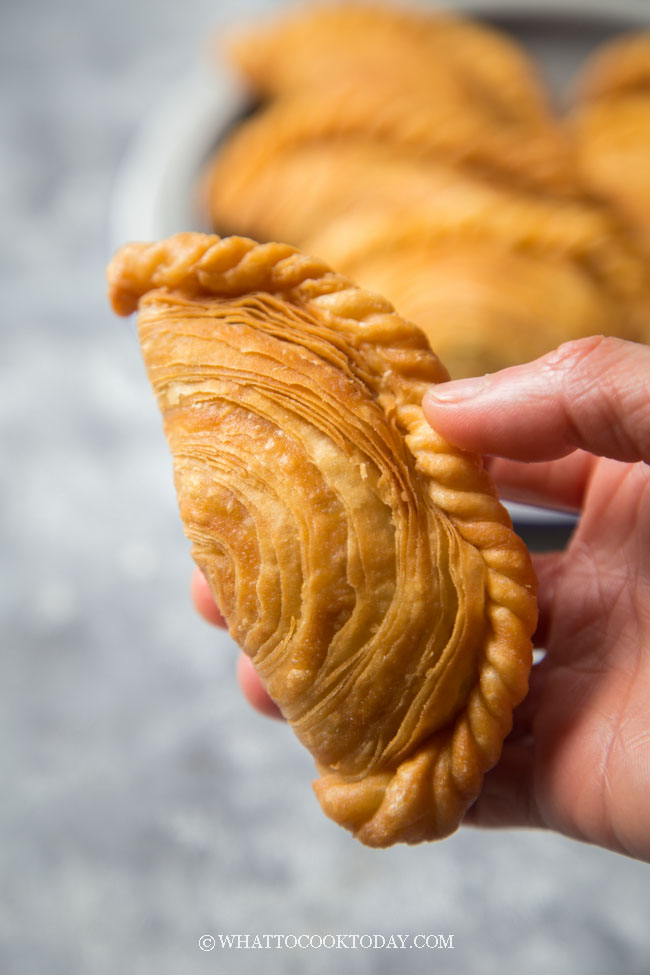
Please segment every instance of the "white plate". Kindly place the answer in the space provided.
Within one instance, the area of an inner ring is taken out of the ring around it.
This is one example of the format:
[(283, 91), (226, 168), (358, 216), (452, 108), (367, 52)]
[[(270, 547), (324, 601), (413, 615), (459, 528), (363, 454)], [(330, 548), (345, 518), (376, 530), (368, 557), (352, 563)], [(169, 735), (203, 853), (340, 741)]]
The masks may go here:
[[(210, 230), (200, 212), (196, 192), (198, 176), (223, 132), (246, 108), (246, 96), (232, 73), (214, 63), (198, 63), (194, 70), (174, 85), (143, 122), (133, 140), (116, 178), (110, 212), (110, 241), (112, 251), (128, 240), (154, 240), (185, 230)], [(619, 3), (615, 6), (591, 5), (588, 10), (557, 2), (523, 8), (520, 3), (455, 3), (452, 8), (473, 14), (510, 33), (530, 50), (560, 104), (574, 74), (592, 50), (618, 33), (648, 26), (650, 13), (634, 3)], [(509, 503), (512, 519), (519, 525), (569, 527), (576, 521), (574, 515)]]

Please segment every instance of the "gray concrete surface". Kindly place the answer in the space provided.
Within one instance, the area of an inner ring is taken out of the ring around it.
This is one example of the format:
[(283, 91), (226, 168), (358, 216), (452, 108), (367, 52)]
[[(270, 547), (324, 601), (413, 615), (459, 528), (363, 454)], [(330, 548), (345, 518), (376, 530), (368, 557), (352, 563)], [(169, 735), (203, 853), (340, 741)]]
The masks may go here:
[[(466, 829), (439, 845), (379, 852), (365, 850), (323, 817), (310, 790), (311, 761), (287, 730), (250, 712), (234, 686), (234, 648), (194, 615), (186, 594), (191, 564), (175, 507), (166, 448), (130, 323), (113, 318), (105, 301), (103, 276), (111, 186), (129, 140), (161, 88), (183, 73), (217, 22), (236, 14), (213, 0), (186, 0), (182, 3), (8, 0), (0, 8), (0, 203), (1, 225), (0, 479), (2, 662), (0, 729), (0, 972), (15, 975), (192, 975), (205, 972), (486, 973), (638, 973), (650, 971), (650, 876), (647, 866), (555, 836), (534, 832), (481, 833)], [(199, 950), (199, 936), (225, 934), (453, 934), (453, 950), (324, 949)]]

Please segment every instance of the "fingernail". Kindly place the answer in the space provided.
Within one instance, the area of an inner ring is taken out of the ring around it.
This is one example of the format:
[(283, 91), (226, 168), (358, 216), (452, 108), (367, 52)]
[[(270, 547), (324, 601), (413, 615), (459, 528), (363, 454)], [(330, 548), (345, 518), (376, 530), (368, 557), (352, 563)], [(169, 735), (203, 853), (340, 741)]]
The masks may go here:
[(433, 386), (427, 391), (425, 398), (433, 402), (451, 403), (458, 402), (472, 398), (478, 395), (487, 387), (489, 380), (489, 375), (479, 377), (475, 377), (443, 383)]

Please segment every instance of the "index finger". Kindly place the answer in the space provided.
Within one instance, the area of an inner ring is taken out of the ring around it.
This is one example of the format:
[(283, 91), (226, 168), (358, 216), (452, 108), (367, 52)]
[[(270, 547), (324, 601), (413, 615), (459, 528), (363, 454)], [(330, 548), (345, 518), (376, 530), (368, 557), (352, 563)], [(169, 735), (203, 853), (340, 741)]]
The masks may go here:
[(579, 448), (594, 454), (627, 462), (650, 461), (650, 349), (644, 345), (618, 339), (595, 336), (590, 338), (569, 342), (535, 361), (477, 378), (439, 384), (428, 391), (422, 403), (425, 415), (434, 428), (452, 443), (465, 449), (524, 461), (544, 461), (562, 457)]
[(207, 621), (222, 628), (226, 628), (226, 622), (215, 602), (206, 579), (202, 572), (197, 567), (193, 574), (191, 582), (191, 594), (194, 605), (199, 614)]
[(485, 457), (486, 468), (497, 486), (502, 497), (508, 500), (526, 504), (577, 512), (582, 509), (584, 496), (597, 460), (594, 455), (582, 450), (577, 450), (567, 456), (550, 461), (525, 463), (493, 456)]

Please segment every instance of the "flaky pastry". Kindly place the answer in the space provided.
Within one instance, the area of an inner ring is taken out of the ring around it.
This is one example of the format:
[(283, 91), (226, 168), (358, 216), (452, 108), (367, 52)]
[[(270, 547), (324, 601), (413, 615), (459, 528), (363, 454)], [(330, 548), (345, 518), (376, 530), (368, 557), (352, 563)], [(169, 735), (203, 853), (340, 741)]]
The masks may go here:
[(120, 315), (139, 309), (139, 334), (148, 374), (156, 393), (173, 458), (180, 509), (195, 559), (208, 580), (232, 635), (251, 659), (269, 693), (315, 759), (320, 778), (313, 785), (325, 813), (372, 847), (437, 838), (453, 831), (480, 790), (484, 772), (497, 762), (514, 706), (524, 697), (531, 660), (531, 636), (536, 620), (535, 582), (527, 551), (515, 534), (479, 458), (451, 447), (424, 420), (420, 400), (431, 383), (445, 382), (447, 374), (419, 329), (398, 316), (389, 303), (287, 245), (185, 233), (159, 243), (126, 245), (113, 259), (108, 272), (112, 305)]

